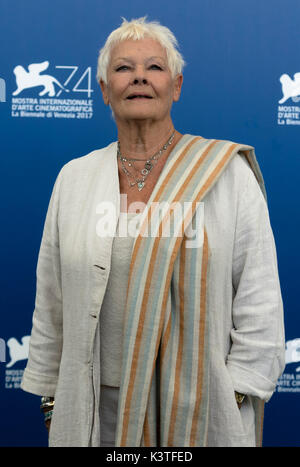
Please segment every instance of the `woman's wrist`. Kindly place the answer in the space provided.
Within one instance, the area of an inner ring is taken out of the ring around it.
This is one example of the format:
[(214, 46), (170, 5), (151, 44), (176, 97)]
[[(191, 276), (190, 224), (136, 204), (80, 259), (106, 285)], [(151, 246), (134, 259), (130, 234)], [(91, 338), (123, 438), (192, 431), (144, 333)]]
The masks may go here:
[(43, 396), (41, 399), (41, 402), (40, 409), (43, 413), (46, 410), (53, 409), (55, 402), (54, 397)]
[(55, 403), (54, 397), (50, 397), (44, 396), (41, 399), (40, 411), (44, 414), (44, 421), (47, 427), (48, 428), (49, 428), (49, 424), (51, 421), (52, 416)]

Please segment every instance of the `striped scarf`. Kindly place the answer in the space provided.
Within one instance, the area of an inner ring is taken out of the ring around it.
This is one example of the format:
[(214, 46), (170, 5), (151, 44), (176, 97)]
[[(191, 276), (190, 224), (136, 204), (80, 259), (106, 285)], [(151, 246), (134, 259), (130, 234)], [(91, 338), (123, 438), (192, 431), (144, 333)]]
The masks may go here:
[[(125, 316), (122, 371), (116, 435), (116, 446), (205, 446), (207, 439), (209, 378), (208, 372), (209, 358), (209, 316), (206, 293), (209, 268), (210, 249), (205, 225), (201, 245), (196, 248), (187, 248), (187, 226), (190, 226), (200, 202), (213, 186), (227, 165), (238, 152), (244, 152), (266, 198), (263, 179), (252, 147), (226, 141), (212, 140), (186, 135), (170, 154), (141, 218), (140, 229), (134, 243), (129, 275)], [(174, 206), (186, 206), (182, 215), (174, 215)], [(174, 235), (166, 236), (162, 234), (167, 225)], [(157, 206), (167, 207), (161, 215), (157, 215)]]

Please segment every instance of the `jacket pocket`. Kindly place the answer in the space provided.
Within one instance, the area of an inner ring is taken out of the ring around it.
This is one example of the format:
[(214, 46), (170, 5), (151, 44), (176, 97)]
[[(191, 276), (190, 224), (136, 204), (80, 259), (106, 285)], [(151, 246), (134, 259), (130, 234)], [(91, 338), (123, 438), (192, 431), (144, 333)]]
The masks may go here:
[(222, 447), (255, 446), (254, 411), (252, 404), (251, 398), (246, 397), (240, 410), (236, 402), (234, 389), (232, 380), (224, 362), (220, 362), (211, 370), (213, 376), (210, 380), (210, 398), (209, 429), (208, 440), (209, 446)]

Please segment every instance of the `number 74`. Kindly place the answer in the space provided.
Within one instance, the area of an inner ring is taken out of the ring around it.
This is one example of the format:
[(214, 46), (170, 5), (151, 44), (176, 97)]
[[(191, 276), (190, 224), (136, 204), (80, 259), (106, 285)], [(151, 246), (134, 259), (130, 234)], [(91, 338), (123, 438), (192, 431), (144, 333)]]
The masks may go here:
[[(91, 89), (91, 67), (87, 67), (83, 74), (81, 76), (72, 89), (72, 91), (77, 92), (87, 92), (88, 94), (88, 98), (90, 98), (93, 91), (93, 89)], [(64, 87), (68, 84), (74, 75), (78, 70), (79, 66), (56, 66), (56, 68), (67, 69), (68, 69), (72, 70), (66, 80), (63, 84)], [(80, 88), (78, 87), (85, 77), (87, 77), (87, 88)], [(62, 91), (63, 90), (59, 90), (57, 96), (58, 98)]]

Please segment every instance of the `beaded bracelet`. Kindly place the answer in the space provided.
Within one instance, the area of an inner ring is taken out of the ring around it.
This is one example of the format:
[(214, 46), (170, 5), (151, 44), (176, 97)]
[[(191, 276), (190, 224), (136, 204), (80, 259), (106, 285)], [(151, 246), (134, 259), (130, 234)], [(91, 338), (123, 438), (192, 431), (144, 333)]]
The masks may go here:
[(51, 419), (53, 414), (53, 410), (50, 410), (44, 413), (44, 420), (45, 422), (50, 419)]

